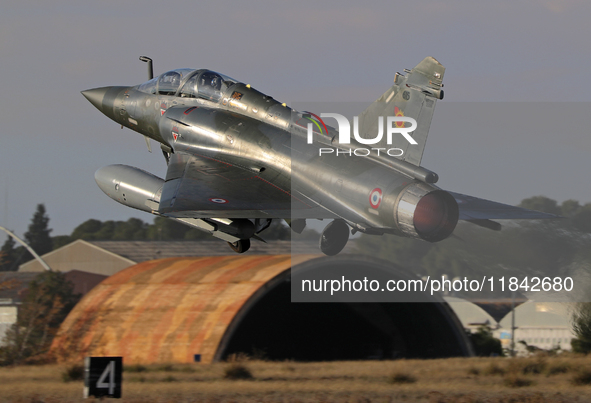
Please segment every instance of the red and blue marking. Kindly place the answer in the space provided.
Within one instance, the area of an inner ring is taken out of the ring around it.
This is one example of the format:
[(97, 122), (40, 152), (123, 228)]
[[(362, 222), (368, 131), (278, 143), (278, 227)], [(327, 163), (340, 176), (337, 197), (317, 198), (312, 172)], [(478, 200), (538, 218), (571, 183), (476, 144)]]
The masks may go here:
[(369, 198), (370, 206), (376, 210), (379, 206), (382, 200), (382, 190), (379, 188), (375, 188), (375, 189), (371, 191)]

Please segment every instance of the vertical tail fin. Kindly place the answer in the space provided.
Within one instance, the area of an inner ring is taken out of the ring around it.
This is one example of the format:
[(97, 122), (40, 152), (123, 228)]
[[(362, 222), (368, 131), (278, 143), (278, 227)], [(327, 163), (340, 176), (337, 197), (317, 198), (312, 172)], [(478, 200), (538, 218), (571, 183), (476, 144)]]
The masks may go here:
[(378, 117), (383, 117), (385, 125), (388, 116), (404, 116), (414, 118), (417, 122), (417, 127), (411, 135), (418, 144), (410, 145), (408, 141), (401, 136), (395, 136), (391, 145), (386, 144), (386, 136), (384, 135), (381, 142), (374, 147), (401, 148), (404, 152), (400, 159), (418, 166), (420, 165), (430, 126), (436, 101), (443, 98), (442, 82), (445, 69), (434, 57), (427, 57), (411, 70), (404, 70), (408, 73), (406, 76), (396, 73), (394, 85), (364, 111), (359, 117), (359, 133), (362, 138), (374, 138), (378, 132)]

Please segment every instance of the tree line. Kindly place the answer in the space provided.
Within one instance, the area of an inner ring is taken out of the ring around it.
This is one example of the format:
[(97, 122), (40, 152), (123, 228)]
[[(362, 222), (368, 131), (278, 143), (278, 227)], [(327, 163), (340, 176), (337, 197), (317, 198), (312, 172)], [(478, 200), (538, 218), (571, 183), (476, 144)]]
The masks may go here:
[[(131, 218), (126, 221), (102, 221), (95, 219), (90, 219), (77, 226), (70, 235), (51, 236), (52, 229), (49, 228), (49, 217), (43, 204), (38, 204), (28, 229), (23, 238), (40, 256), (52, 251), (79, 239), (90, 241), (112, 241), (144, 240), (153, 241), (192, 240), (207, 240), (213, 238), (206, 233), (173, 220), (162, 217), (156, 217), (151, 224), (136, 218)], [(0, 250), (0, 271), (16, 271), (20, 265), (34, 258), (23, 246), (17, 246), (13, 238), (9, 236)], [(290, 229), (280, 220), (274, 220), (269, 228), (264, 231), (264, 240), (283, 240), (290, 239)]]
[(467, 276), (472, 277), (487, 275), (505, 276), (516, 275), (549, 275), (553, 276), (569, 274), (575, 266), (583, 262), (591, 262), (591, 202), (583, 205), (574, 200), (568, 200), (559, 205), (555, 200), (542, 196), (537, 196), (523, 200), (518, 206), (526, 208), (558, 215), (563, 218), (538, 220), (503, 220), (499, 222), (503, 225), (502, 231), (494, 231), (463, 221), (459, 222), (453, 234), (447, 239), (437, 243), (430, 243), (419, 240), (394, 236), (379, 237), (362, 235), (356, 243), (357, 252), (381, 258), (399, 265), (421, 276), (440, 277), (445, 274), (450, 278)]

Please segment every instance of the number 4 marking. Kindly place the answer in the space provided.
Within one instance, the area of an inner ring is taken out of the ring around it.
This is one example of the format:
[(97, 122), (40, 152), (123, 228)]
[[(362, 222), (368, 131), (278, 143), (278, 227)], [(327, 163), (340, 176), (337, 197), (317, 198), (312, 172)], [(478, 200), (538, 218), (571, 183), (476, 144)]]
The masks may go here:
[[(109, 394), (112, 395), (114, 394), (115, 382), (114, 378), (115, 376), (115, 361), (110, 361), (101, 375), (96, 384), (96, 388), (109, 388)], [(105, 384), (105, 379), (107, 378), (107, 374), (109, 377), (109, 382)]]

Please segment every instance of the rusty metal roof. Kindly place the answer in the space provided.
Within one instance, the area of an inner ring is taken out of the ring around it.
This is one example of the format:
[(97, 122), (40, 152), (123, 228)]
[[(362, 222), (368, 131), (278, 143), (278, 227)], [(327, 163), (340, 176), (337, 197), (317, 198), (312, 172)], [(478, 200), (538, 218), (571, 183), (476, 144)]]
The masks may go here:
[(187, 363), (193, 361), (194, 354), (201, 354), (201, 361), (207, 363), (213, 361), (223, 336), (240, 310), (251, 297), (268, 282), (294, 265), (312, 259), (313, 255), (250, 255), (241, 255), (188, 258), (171, 258), (145, 262), (130, 267), (108, 278), (88, 293), (67, 317), (53, 343), (52, 350), (60, 361), (79, 360), (88, 355), (109, 355), (125, 357), (126, 364), (140, 363), (171, 362)]

